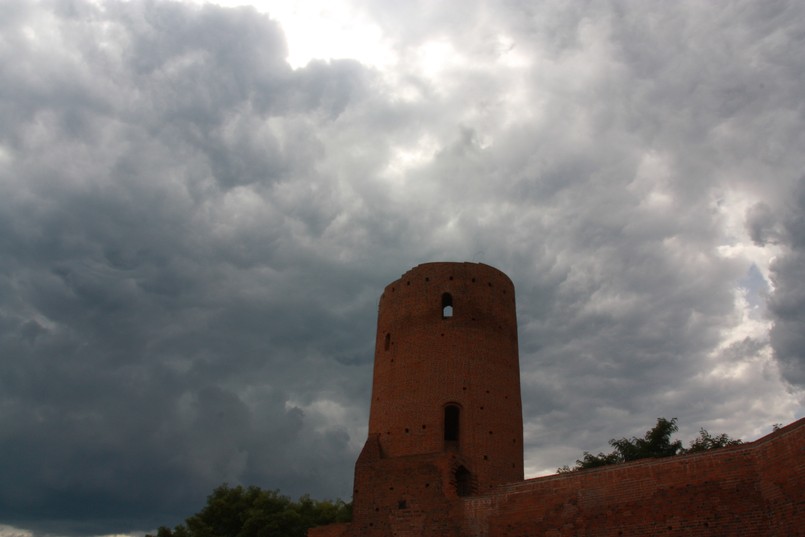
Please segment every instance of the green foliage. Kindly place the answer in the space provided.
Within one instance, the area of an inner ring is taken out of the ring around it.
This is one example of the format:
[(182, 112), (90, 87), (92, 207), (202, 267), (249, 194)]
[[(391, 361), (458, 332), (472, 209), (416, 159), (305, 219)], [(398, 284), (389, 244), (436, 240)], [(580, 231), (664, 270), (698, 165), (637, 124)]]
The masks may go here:
[(671, 442), (671, 436), (679, 429), (676, 424), (677, 418), (668, 419), (659, 418), (655, 427), (645, 433), (643, 438), (632, 437), (631, 439), (624, 438), (617, 440), (609, 440), (624, 463), (645, 458), (654, 458), (672, 456), (682, 451), (683, 447), (680, 441)]
[(308, 528), (335, 522), (348, 522), (351, 518), (351, 505), (342, 501), (314, 500), (307, 495), (303, 496), (296, 502), (276, 491), (266, 491), (254, 486), (245, 488), (241, 486), (231, 487), (224, 483), (215, 489), (207, 499), (207, 503), (200, 512), (187, 518), (184, 523), (177, 526), (172, 530), (166, 527), (160, 527), (155, 537), (305, 537)]
[(694, 453), (732, 445), (740, 444), (741, 440), (731, 439), (727, 434), (712, 435), (704, 429), (700, 429), (700, 436), (691, 442), (689, 448), (685, 449), (680, 441), (671, 441), (672, 435), (678, 431), (677, 418), (667, 419), (659, 418), (654, 428), (648, 430), (642, 438), (637, 437), (616, 439), (612, 439), (608, 442), (614, 449), (611, 453), (594, 455), (588, 452), (584, 452), (583, 458), (576, 461), (575, 467), (571, 468), (566, 465), (558, 469), (559, 473), (575, 471), (632, 461), (647, 458), (655, 458), (666, 457), (684, 453)]
[(738, 445), (743, 442), (739, 439), (732, 439), (726, 434), (722, 434), (714, 436), (710, 434), (707, 430), (701, 428), (699, 437), (690, 442), (690, 447), (683, 451), (686, 453), (694, 453), (734, 445)]

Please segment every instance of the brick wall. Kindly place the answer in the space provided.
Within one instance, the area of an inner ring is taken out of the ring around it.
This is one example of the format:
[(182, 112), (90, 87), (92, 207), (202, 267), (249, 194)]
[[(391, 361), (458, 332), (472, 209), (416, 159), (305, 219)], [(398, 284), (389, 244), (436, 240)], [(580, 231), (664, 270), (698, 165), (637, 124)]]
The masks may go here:
[(805, 535), (805, 469), (805, 418), (777, 431), (753, 444), (758, 446), (754, 452), (758, 474), (758, 483), (769, 518), (770, 525), (768, 535), (782, 536), (797, 535)]
[[(523, 481), (522, 423), (514, 288), (507, 275), (487, 265), (471, 263), (430, 263), (419, 265), (385, 288), (379, 306), (373, 385), (368, 438), (355, 466), (353, 522), (311, 529), (310, 537), (637, 537), (688, 536), (805, 537), (805, 418), (752, 443), (696, 454), (649, 460)], [(457, 410), (455, 440), (448, 440), (446, 405)], [(452, 306), (452, 315), (444, 316), (444, 305)]]
[(544, 477), (498, 486), (493, 492), (466, 498), (455, 496), (453, 484), (443, 481), (444, 467), (457, 462), (450, 455), (414, 456), (382, 460), (378, 447), (363, 454), (355, 469), (371, 487), (358, 492), (368, 498), (366, 512), (356, 514), (356, 522), (345, 529), (343, 525), (311, 530), (310, 537), (411, 537), (415, 536), (508, 537), (634, 537), (654, 536), (718, 537), (805, 537), (805, 418), (782, 429), (752, 443), (696, 454), (647, 460), (583, 471)]
[(307, 533), (308, 537), (344, 537), (347, 535), (351, 525), (347, 523), (335, 523), (329, 525), (310, 528)]
[(549, 537), (602, 536), (623, 537), (679, 535), (694, 537), (716, 536), (789, 537), (805, 535), (805, 420), (800, 420), (786, 428), (753, 443), (703, 453), (649, 460), (534, 479), (500, 487), (494, 494), (463, 500), (464, 514), (463, 536), (544, 536)]

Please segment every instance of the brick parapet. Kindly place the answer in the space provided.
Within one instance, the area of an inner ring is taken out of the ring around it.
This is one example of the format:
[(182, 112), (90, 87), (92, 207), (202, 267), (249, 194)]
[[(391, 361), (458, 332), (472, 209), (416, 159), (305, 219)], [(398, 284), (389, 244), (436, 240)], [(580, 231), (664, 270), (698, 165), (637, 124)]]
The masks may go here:
[(348, 537), (351, 526), (349, 523), (335, 523), (332, 524), (310, 528), (307, 533), (307, 537)]
[(592, 534), (602, 536), (635, 537), (645, 535), (684, 535), (688, 536), (737, 535), (758, 537), (803, 535), (801, 528), (805, 528), (805, 507), (803, 503), (803, 485), (805, 481), (805, 420), (801, 420), (752, 443), (705, 452), (660, 459), (647, 459), (624, 464), (538, 478), (500, 486), (491, 493), (473, 498), (462, 499), (464, 514), (463, 535), (477, 537), (528, 535), (577, 536)]

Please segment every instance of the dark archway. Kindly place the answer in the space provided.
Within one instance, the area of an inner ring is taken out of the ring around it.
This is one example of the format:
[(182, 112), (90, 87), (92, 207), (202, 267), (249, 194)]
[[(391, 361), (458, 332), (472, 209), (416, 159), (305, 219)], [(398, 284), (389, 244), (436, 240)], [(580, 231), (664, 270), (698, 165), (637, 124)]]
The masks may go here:
[(454, 477), (456, 486), (457, 495), (461, 497), (472, 495), (472, 476), (468, 469), (463, 466), (459, 466), (455, 471)]

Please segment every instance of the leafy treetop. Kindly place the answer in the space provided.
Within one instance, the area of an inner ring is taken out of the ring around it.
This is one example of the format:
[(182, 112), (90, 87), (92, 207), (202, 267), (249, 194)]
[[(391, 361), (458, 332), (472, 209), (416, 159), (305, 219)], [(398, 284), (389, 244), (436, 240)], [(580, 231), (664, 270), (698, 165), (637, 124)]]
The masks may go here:
[(576, 466), (571, 468), (566, 465), (557, 470), (561, 473), (575, 471), (632, 461), (647, 458), (655, 458), (672, 456), (678, 454), (699, 452), (742, 443), (741, 440), (733, 439), (726, 434), (712, 435), (702, 427), (700, 431), (700, 436), (692, 441), (689, 448), (685, 449), (680, 441), (672, 441), (671, 436), (678, 431), (677, 418), (670, 419), (658, 418), (656, 426), (646, 432), (643, 438), (634, 437), (630, 438), (612, 439), (608, 442), (614, 449), (611, 453), (594, 455), (585, 451), (582, 459), (576, 461)]
[(155, 537), (305, 537), (308, 528), (335, 522), (348, 522), (351, 518), (351, 503), (346, 503), (340, 500), (332, 501), (317, 501), (304, 494), (298, 501), (294, 501), (276, 491), (267, 491), (255, 486), (245, 487), (241, 486), (231, 487), (224, 483), (215, 489), (207, 499), (207, 503), (202, 510), (186, 519), (184, 524), (177, 525), (173, 530), (160, 526)]

